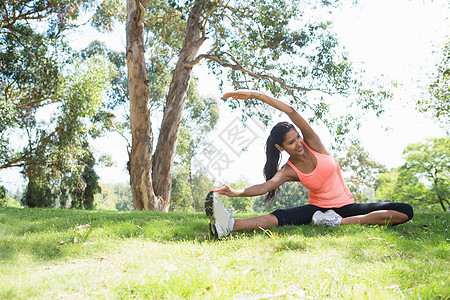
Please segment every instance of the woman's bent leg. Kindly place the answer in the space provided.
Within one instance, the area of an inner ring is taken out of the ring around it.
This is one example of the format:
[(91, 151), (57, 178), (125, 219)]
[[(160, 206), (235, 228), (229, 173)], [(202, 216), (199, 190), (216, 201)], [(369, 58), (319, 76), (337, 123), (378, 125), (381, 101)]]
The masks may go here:
[(381, 225), (389, 224), (396, 225), (404, 223), (413, 218), (413, 210), (411, 205), (403, 203), (387, 202), (381, 203), (363, 203), (351, 204), (340, 208), (334, 209), (337, 213), (343, 217), (341, 224)]
[(396, 225), (401, 224), (406, 222), (410, 219), (406, 214), (393, 210), (379, 210), (364, 215), (360, 215), (343, 218), (341, 221), (341, 225), (349, 224), (372, 225)]

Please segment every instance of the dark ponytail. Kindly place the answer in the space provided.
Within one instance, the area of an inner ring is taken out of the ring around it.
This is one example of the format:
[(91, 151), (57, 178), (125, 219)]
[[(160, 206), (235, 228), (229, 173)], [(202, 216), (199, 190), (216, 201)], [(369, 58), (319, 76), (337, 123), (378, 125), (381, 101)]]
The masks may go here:
[[(264, 168), (264, 174), (266, 181), (270, 180), (274, 176), (278, 170), (279, 165), (281, 156), (281, 152), (276, 148), (276, 144), (280, 146), (282, 145), (286, 135), (294, 126), (287, 122), (280, 122), (273, 127), (267, 140), (266, 145), (266, 162)], [(278, 191), (278, 187), (268, 193), (265, 200), (267, 202), (273, 201), (275, 195)]]

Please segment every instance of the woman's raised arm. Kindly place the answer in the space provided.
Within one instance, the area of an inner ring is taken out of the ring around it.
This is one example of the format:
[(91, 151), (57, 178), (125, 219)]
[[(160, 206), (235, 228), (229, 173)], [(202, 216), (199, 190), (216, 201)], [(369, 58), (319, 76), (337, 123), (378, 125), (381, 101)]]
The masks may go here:
[(224, 99), (229, 98), (246, 100), (251, 99), (256, 99), (261, 101), (285, 113), (298, 128), (299, 128), (306, 143), (306, 144), (314, 150), (321, 153), (328, 154), (326, 147), (322, 143), (319, 137), (309, 124), (292, 106), (281, 101), (275, 98), (257, 91), (245, 90), (239, 90), (232, 92), (226, 93), (221, 97)]

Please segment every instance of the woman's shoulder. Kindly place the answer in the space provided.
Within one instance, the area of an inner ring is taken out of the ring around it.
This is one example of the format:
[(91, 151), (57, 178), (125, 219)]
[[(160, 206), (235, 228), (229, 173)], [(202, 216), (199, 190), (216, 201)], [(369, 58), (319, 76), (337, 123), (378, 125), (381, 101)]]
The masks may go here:
[(299, 181), (297, 173), (294, 169), (289, 163), (289, 161), (284, 165), (283, 165), (279, 171), (281, 177), (282, 176), (285, 180), (286, 181)]
[(309, 150), (315, 153), (326, 155), (330, 155), (330, 154), (326, 148), (320, 140), (317, 141), (313, 141), (309, 140), (304, 142), (305, 145), (308, 149)]

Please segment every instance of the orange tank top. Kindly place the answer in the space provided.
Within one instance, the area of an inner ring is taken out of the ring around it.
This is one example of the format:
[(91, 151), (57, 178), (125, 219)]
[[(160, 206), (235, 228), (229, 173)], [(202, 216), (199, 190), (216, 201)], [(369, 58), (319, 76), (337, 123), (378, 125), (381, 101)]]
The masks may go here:
[(287, 162), (294, 170), (297, 174), (299, 180), (305, 187), (309, 189), (309, 204), (315, 205), (324, 208), (338, 208), (355, 202), (351, 193), (343, 180), (340, 168), (331, 155), (319, 153), (313, 150), (304, 143), (304, 144), (313, 154), (317, 161), (316, 168), (311, 172), (307, 174), (302, 173), (288, 160)]

